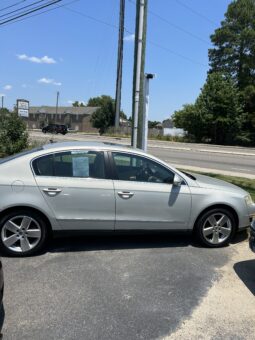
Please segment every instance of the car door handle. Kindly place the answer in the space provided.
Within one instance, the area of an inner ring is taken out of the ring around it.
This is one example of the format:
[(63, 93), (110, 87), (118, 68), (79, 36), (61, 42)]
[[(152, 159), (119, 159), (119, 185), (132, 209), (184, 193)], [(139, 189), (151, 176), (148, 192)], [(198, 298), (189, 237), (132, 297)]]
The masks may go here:
[(134, 196), (134, 193), (126, 191), (122, 191), (124, 192), (118, 192), (118, 194), (120, 197), (124, 199), (128, 199)]
[(52, 197), (55, 196), (62, 191), (61, 189), (57, 188), (44, 188), (43, 190), (47, 195)]

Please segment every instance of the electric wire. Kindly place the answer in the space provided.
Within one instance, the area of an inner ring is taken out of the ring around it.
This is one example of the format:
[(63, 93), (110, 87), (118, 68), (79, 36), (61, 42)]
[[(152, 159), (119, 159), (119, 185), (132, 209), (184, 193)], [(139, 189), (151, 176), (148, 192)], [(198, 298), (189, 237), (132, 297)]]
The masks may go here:
[[(41, 0), (37, 1), (26, 6), (24, 6), (15, 10), (12, 11), (4, 14), (0, 16), (0, 18), (2, 17), (9, 16), (7, 15), (11, 14), (21, 11), (23, 9), (28, 8), (39, 3), (44, 2), (46, 1), (44, 0)], [(8, 19), (8, 18), (9, 17), (5, 18)]]
[(70, 5), (76, 2), (81, 1), (79, 0), (72, 0), (71, 2), (65, 3), (61, 5), (56, 6), (40, 12), (38, 13), (33, 14), (23, 18), (4, 24), (3, 23), (4, 27), (10, 25), (14, 24), (18, 22), (22, 21), (38, 16), (48, 12), (53, 11), (59, 8), (63, 8), (65, 6)]
[(6, 7), (2, 8), (0, 8), (0, 11), (4, 11), (5, 10), (16, 6), (20, 4), (25, 2), (26, 1), (28, 0), (22, 0), (18, 2)]
[(18, 15), (13, 18), (8, 19), (4, 21), (0, 22), (0, 26), (13, 21), (20, 18), (25, 16), (31, 13), (38, 11), (42, 9), (53, 5), (62, 1), (63, 0), (55, 0), (46, 4), (30, 10), (31, 11), (24, 12), (26, 13), (20, 14)]
[(203, 14), (195, 10), (181, 1), (179, 0), (175, 0), (177, 4), (178, 4), (191, 12), (196, 15), (200, 17), (214, 25), (218, 25), (218, 23), (217, 23)]
[[(171, 26), (180, 31), (205, 44), (208, 46), (209, 44), (210, 43), (201, 37), (191, 32), (176, 24), (163, 17), (155, 12), (148, 9), (148, 13), (153, 16), (157, 18), (170, 26)], [(129, 0), (130, 3), (136, 6), (136, 4), (133, 0)]]

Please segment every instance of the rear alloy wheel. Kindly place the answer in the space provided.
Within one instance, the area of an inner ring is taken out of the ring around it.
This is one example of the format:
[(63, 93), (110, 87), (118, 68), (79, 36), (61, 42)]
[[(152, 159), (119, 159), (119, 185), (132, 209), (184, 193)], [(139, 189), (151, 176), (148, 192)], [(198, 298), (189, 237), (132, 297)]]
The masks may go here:
[(233, 215), (228, 210), (224, 209), (213, 209), (208, 211), (202, 215), (199, 219), (197, 223), (196, 230), (198, 237), (203, 244), (209, 247), (220, 247), (225, 245), (229, 243), (233, 236), (235, 232), (235, 221)]
[(33, 212), (28, 210), (27, 211), (23, 211), (13, 212), (5, 216), (0, 222), (1, 234), (0, 241), (0, 245), (2, 249), (5, 253), (9, 255), (20, 256), (24, 256), (31, 255), (41, 249), (45, 242), (47, 237), (47, 228), (45, 222), (39, 214)]

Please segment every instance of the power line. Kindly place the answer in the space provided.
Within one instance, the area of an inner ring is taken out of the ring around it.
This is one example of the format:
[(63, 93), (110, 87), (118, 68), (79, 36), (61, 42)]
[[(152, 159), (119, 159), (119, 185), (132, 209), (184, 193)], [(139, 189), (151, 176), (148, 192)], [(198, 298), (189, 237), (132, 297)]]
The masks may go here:
[(48, 9), (35, 14), (30, 15), (24, 18), (19, 19), (11, 22), (9, 22), (3, 25), (6, 26), (11, 25), (16, 23), (22, 21), (29, 19), (33, 17), (35, 17), (48, 12), (55, 10), (59, 8), (61, 8), (65, 6), (70, 5), (78, 1), (81, 1), (79, 0), (75, 0), (68, 2), (68, 3), (57, 6), (56, 6), (53, 8)]
[[(45, 1), (46, 0), (40, 0), (38, 1), (37, 1), (33, 3), (26, 6), (24, 6), (10, 12), (4, 14), (0, 16), (0, 18), (2, 17), (8, 16), (10, 14), (21, 11), (21, 10), (32, 6)], [(9, 17), (5, 18), (7, 19)]]
[(187, 5), (181, 1), (179, 0), (175, 0), (177, 4), (178, 3), (181, 6), (188, 10), (194, 14), (200, 17), (214, 25), (218, 25), (218, 23), (217, 23), (203, 14), (195, 10)]
[(76, 10), (72, 9), (68, 7), (64, 7), (64, 9), (72, 12), (77, 14), (78, 15), (82, 16), (99, 23), (103, 24), (107, 26), (112, 27), (116, 29), (118, 29), (118, 26), (104, 21), (100, 19), (96, 18), (92, 16)]
[(169, 48), (155, 42), (149, 40), (148, 43), (149, 43), (154, 46), (166, 51), (188, 61), (194, 64), (205, 67), (209, 67), (207, 65), (197, 61), (184, 55), (180, 54), (180, 53), (173, 50)]
[(16, 6), (28, 0), (22, 0), (18, 2), (6, 7), (0, 9), (0, 11), (4, 11), (5, 10)]
[(61, 0), (55, 0), (52, 2), (50, 2), (42, 6), (38, 6), (38, 7), (26, 12), (26, 13), (21, 14), (13, 18), (6, 20), (2, 22), (0, 22), (0, 26), (15, 20), (19, 18), (23, 17), (31, 13), (38, 11), (42, 9), (53, 5), (57, 3), (63, 1)]
[[(182, 32), (194, 38), (207, 45), (208, 47), (209, 42), (195, 34), (189, 31), (178, 25), (171, 22), (165, 18), (158, 14), (150, 10), (148, 10), (149, 14), (155, 17), (169, 25)], [(136, 5), (134, 1), (133, 0), (129, 0), (130, 3), (134, 5)]]

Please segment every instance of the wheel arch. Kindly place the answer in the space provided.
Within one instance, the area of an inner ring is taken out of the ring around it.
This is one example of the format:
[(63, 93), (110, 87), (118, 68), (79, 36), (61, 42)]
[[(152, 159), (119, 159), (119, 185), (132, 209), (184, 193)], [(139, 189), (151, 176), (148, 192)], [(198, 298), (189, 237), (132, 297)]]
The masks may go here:
[(18, 205), (20, 206), (15, 206), (9, 207), (5, 209), (0, 212), (0, 219), (2, 219), (5, 215), (14, 211), (27, 210), (29, 210), (36, 213), (40, 215), (41, 218), (45, 221), (48, 232), (52, 233), (52, 225), (49, 218), (48, 219), (47, 215), (38, 209), (30, 206), (22, 205)]
[(239, 223), (239, 218), (237, 213), (235, 209), (232, 207), (226, 204), (215, 204), (210, 206), (209, 206), (200, 212), (195, 221), (193, 225), (193, 231), (194, 231), (197, 225), (197, 223), (201, 216), (205, 213), (213, 209), (221, 208), (222, 209), (228, 210), (233, 215), (235, 222), (235, 232), (237, 231)]

